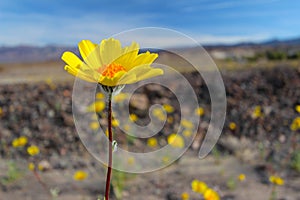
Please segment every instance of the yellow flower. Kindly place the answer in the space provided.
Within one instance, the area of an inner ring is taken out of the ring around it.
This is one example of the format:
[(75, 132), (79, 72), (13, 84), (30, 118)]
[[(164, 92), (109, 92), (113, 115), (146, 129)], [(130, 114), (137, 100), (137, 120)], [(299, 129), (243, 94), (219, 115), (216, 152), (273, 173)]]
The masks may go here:
[(119, 120), (115, 119), (113, 119), (112, 122), (112, 126), (116, 127), (119, 126)]
[(124, 131), (128, 132), (130, 129), (130, 125), (128, 124), (126, 124), (123, 126), (124, 130)]
[(233, 131), (236, 129), (236, 123), (232, 122), (230, 122), (229, 125), (229, 129)]
[(127, 97), (128, 99), (130, 95), (127, 93), (122, 93), (122, 92), (114, 96), (113, 97), (114, 102), (119, 103), (120, 103), (127, 99)]
[(50, 88), (51, 90), (55, 90), (56, 89), (56, 85), (54, 84), (52, 79), (50, 78), (51, 77), (47, 78), (45, 82), (46, 82), (46, 83)]
[(88, 175), (86, 172), (79, 170), (75, 172), (73, 176), (73, 179), (77, 181), (82, 181), (86, 179)]
[(0, 118), (3, 114), (3, 110), (0, 106)]
[(300, 105), (296, 105), (295, 108), (295, 109), (299, 114), (300, 112)]
[(192, 135), (192, 131), (188, 129), (186, 130), (184, 130), (182, 134), (186, 137), (190, 137)]
[(217, 192), (212, 189), (208, 188), (204, 193), (203, 196), (205, 200), (220, 200), (220, 198)]
[(197, 109), (196, 107), (195, 114), (199, 116), (203, 116), (204, 114), (204, 108), (200, 107), (198, 107)]
[(105, 132), (105, 133), (107, 137), (109, 136), (109, 132), (107, 128)]
[(23, 136), (20, 137), (13, 140), (12, 145), (14, 148), (23, 147), (27, 144), (28, 140), (27, 137)]
[(105, 97), (105, 95), (103, 93), (99, 92), (96, 94), (96, 99), (104, 99)]
[(29, 154), (31, 156), (33, 156), (39, 154), (40, 151), (38, 147), (34, 145), (33, 145), (27, 148), (28, 155)]
[(174, 119), (172, 116), (168, 116), (170, 117), (167, 117), (167, 121), (169, 124), (173, 123)]
[(93, 130), (98, 130), (99, 128), (99, 123), (96, 121), (92, 122), (89, 124), (89, 127)]
[(154, 108), (152, 112), (154, 116), (160, 120), (161, 121), (165, 121), (166, 119), (166, 117), (162, 109), (157, 107), (158, 108)]
[(169, 156), (165, 156), (162, 158), (162, 162), (165, 164), (169, 164), (170, 160), (170, 157)]
[(135, 158), (131, 156), (130, 156), (127, 161), (127, 162), (129, 165), (133, 165), (135, 162)]
[(28, 169), (31, 171), (32, 171), (36, 168), (35, 167), (34, 163), (30, 162), (28, 165)]
[(149, 138), (147, 141), (147, 145), (150, 147), (155, 147), (159, 144), (158, 143), (156, 138)]
[(185, 144), (184, 145), (184, 141), (183, 137), (174, 133), (173, 133), (169, 135), (167, 139), (169, 145), (173, 146), (171, 147), (179, 148), (183, 148)]
[(192, 181), (191, 184), (192, 190), (197, 193), (204, 194), (204, 193), (207, 189), (208, 188), (205, 182), (200, 181), (196, 179)]
[(195, 128), (194, 127), (194, 125), (191, 121), (184, 119), (181, 120), (181, 125), (186, 128), (191, 129)]
[(20, 147), (19, 146), (19, 139), (17, 138), (13, 140), (12, 145), (14, 148)]
[(174, 110), (173, 106), (172, 106), (168, 104), (163, 104), (163, 107), (167, 113), (173, 113), (174, 111)]
[(259, 106), (255, 106), (255, 107), (252, 113), (252, 118), (255, 119), (261, 117), (262, 115), (261, 107)]
[(290, 129), (293, 131), (298, 131), (296, 130), (300, 129), (300, 117), (296, 117), (293, 121), (291, 125), (290, 124)]
[(98, 113), (102, 112), (105, 108), (105, 102), (100, 100), (98, 100), (96, 101), (87, 107), (87, 111), (90, 112), (94, 112)]
[(242, 182), (243, 181), (246, 179), (246, 175), (245, 174), (241, 174), (238, 176), (238, 180)]
[(281, 185), (279, 186), (284, 185), (284, 181), (281, 177), (277, 176), (270, 175), (272, 176), (269, 177), (269, 181), (274, 184), (277, 185)]
[(131, 120), (129, 121), (136, 122), (138, 120), (138, 116), (135, 114), (130, 114), (129, 119)]
[(184, 191), (181, 195), (181, 199), (184, 200), (189, 200), (189, 194), (185, 192)]
[(43, 171), (44, 170), (44, 166), (42, 164), (38, 164), (38, 169), (39, 171)]
[(109, 38), (101, 41), (99, 45), (95, 44), (88, 40), (82, 40), (78, 45), (81, 56), (83, 61), (78, 58), (73, 52), (64, 52), (62, 58), (66, 63), (65, 70), (71, 74), (89, 82), (99, 83), (106, 86), (114, 86), (134, 83), (146, 79), (163, 74), (163, 70), (157, 68), (153, 68), (150, 66), (158, 56), (158, 54), (148, 52), (139, 54), (139, 45), (134, 42), (129, 46), (122, 48), (120, 41), (113, 38)]

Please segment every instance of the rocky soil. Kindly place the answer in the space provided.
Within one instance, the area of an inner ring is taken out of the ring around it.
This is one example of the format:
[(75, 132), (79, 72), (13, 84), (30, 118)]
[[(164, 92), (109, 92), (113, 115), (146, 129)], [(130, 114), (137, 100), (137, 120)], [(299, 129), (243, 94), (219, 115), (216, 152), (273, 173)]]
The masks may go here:
[[(175, 164), (160, 171), (139, 175), (126, 175), (122, 193), (124, 199), (180, 199), (181, 192), (188, 192), (193, 200), (202, 198), (190, 190), (190, 182), (196, 178), (204, 181), (209, 185), (217, 190), (223, 199), (247, 200), (252, 199), (268, 199), (272, 189), (268, 181), (268, 176), (276, 172), (285, 178), (285, 185), (278, 188), (278, 199), (300, 199), (300, 174), (291, 167), (291, 156), (294, 152), (299, 151), (299, 132), (291, 131), (290, 125), (295, 117), (300, 116), (295, 110), (295, 106), (300, 104), (300, 69), (279, 66), (273, 69), (257, 69), (237, 71), (222, 71), (227, 97), (227, 115), (223, 133), (215, 150), (210, 156), (203, 160), (197, 159), (197, 152), (207, 128), (210, 117), (210, 101), (208, 92), (204, 83), (199, 74), (193, 73), (185, 74), (195, 89), (205, 111), (196, 139), (188, 152)], [(0, 88), (0, 107), (2, 111), (0, 117), (0, 153), (1, 157), (0, 168), (0, 179), (7, 179), (11, 161), (15, 163), (21, 174), (17, 179), (7, 183), (1, 182), (0, 199), (52, 199), (48, 193), (49, 189), (57, 188), (59, 192), (58, 199), (96, 199), (97, 194), (103, 193), (105, 169), (91, 157), (81, 143), (75, 129), (72, 114), (71, 100), (72, 94), (72, 83), (46, 81), (37, 83), (3, 84)], [(28, 157), (25, 151), (13, 148), (12, 140), (22, 135), (28, 136), (30, 144), (38, 145), (41, 151), (37, 162), (43, 162), (46, 171), (40, 173), (41, 178), (47, 185), (47, 191), (38, 182), (31, 172), (27, 170)], [(89, 178), (81, 182), (75, 182), (72, 178), (72, 174), (80, 168), (89, 172)], [(253, 112), (256, 106), (261, 106), (262, 117), (254, 117)], [(150, 104), (157, 101), (150, 92), (144, 94), (148, 100)], [(240, 182), (235, 178), (241, 173), (247, 174), (245, 182)], [(167, 94), (168, 90), (164, 88), (157, 88), (153, 91), (160, 94)], [(234, 122), (237, 126), (233, 131), (228, 127), (230, 122)], [(230, 181), (235, 183), (234, 187), (230, 186)], [(139, 91), (149, 91), (148, 87)]]

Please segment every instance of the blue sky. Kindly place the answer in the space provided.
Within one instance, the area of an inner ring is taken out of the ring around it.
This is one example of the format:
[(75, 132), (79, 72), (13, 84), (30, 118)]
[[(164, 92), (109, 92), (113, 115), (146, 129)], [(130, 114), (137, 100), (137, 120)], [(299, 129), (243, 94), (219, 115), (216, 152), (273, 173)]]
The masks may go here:
[[(300, 1), (296, 0), (192, 0), (174, 0), (170, 1), (156, 0), (73, 0), (0, 0), (0, 45), (45, 45), (49, 44), (68, 45), (75, 45), (82, 39), (90, 39), (96, 42), (119, 32), (134, 28), (147, 27), (160, 27), (173, 29), (188, 35), (203, 44), (212, 43), (233, 43), (243, 41), (259, 41), (276, 38), (291, 38), (300, 36)], [(170, 38), (165, 41), (162, 35), (161, 41), (171, 42)]]

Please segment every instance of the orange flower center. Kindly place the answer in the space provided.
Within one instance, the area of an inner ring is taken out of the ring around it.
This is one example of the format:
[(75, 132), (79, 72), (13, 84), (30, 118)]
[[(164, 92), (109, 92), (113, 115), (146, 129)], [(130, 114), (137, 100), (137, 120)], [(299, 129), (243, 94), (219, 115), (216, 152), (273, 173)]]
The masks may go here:
[(122, 65), (113, 63), (108, 65), (107, 65), (102, 68), (99, 69), (99, 71), (102, 75), (107, 77), (112, 78), (114, 77), (116, 73), (123, 71), (127, 71), (126, 70)]

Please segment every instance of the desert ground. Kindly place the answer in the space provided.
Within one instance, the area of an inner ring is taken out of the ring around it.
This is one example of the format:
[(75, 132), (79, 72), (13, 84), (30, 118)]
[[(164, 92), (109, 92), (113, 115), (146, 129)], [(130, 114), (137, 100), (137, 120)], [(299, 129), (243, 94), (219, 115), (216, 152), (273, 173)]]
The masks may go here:
[[(226, 90), (227, 102), (227, 114), (225, 124), (219, 142), (211, 153), (203, 159), (198, 159), (198, 151), (210, 119), (210, 102), (206, 87), (199, 74), (192, 72), (184, 72), (187, 78), (194, 84), (204, 110), (203, 119), (200, 124), (196, 138), (190, 148), (181, 158), (171, 165), (161, 170), (142, 174), (130, 174), (114, 171), (113, 181), (112, 199), (137, 200), (143, 199), (150, 200), (181, 200), (184, 192), (189, 193), (189, 200), (204, 199), (202, 195), (192, 191), (191, 183), (195, 178), (204, 182), (218, 193), (222, 200), (267, 200), (271, 199), (292, 200), (300, 199), (300, 162), (299, 129), (291, 131), (291, 124), (300, 114), (295, 108), (300, 102), (300, 68), (299, 61), (293, 61), (292, 66), (273, 63), (271, 67), (242, 67), (231, 69), (229, 63), (224, 63), (225, 68), (219, 63)], [(53, 61), (36, 63), (0, 64), (0, 140), (0, 200), (42, 200), (46, 199), (69, 200), (97, 199), (97, 195), (103, 195), (105, 184), (105, 167), (94, 158), (83, 146), (77, 134), (73, 120), (71, 103), (73, 82), (74, 78), (63, 70), (64, 63)], [(13, 140), (21, 136), (27, 136), (28, 144), (34, 144), (40, 147), (40, 154), (35, 158), (28, 156), (25, 147), (14, 148), (12, 144)], [(89, 174), (87, 178), (81, 181), (73, 180), (73, 174), (78, 170), (82, 170)], [(284, 184), (275, 186), (268, 180), (271, 175), (278, 175), (284, 180)], [(38, 176), (28, 169), (29, 162), (33, 162), (43, 166), (37, 171)], [(153, 103), (151, 94), (142, 94), (149, 100), (149, 104)], [(252, 116), (258, 105), (261, 111), (257, 116)], [(143, 141), (132, 141), (131, 145), (143, 144)], [(126, 138), (120, 137), (121, 144), (126, 142)], [(175, 105), (172, 99), (168, 99), (169, 105)], [(156, 88), (156, 92), (161, 92), (165, 88)], [(245, 174), (245, 180), (239, 179), (241, 174)], [(229, 126), (232, 122), (236, 125), (233, 129)], [(163, 95), (154, 101), (159, 102)], [(168, 135), (161, 135), (161, 140)], [(172, 117), (176, 118), (176, 111)], [(275, 190), (276, 194), (271, 197)]]

